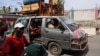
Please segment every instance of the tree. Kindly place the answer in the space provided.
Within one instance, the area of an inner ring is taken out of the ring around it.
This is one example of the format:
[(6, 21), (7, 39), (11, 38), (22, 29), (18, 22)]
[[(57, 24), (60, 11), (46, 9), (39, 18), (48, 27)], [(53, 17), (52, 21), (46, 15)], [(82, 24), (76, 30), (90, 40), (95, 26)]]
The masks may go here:
[(4, 15), (6, 12), (6, 6), (3, 6), (2, 9)]
[(62, 0), (58, 0), (58, 11), (62, 11), (59, 13), (64, 13), (64, 2), (66, 1)]
[(61, 4), (59, 5), (64, 4), (64, 0), (58, 0), (58, 4)]
[(15, 7), (14, 12), (18, 12), (18, 8), (16, 8)]
[(64, 0), (58, 0), (58, 5), (60, 9), (61, 7), (61, 10), (64, 6)]
[(2, 14), (2, 10), (0, 8), (0, 14)]
[(11, 8), (12, 7), (8, 6), (7, 11), (7, 13), (10, 13), (11, 12)]
[(5, 6), (4, 5), (0, 11), (1, 14), (6, 14), (11, 12), (11, 7), (9, 6), (7, 7)]

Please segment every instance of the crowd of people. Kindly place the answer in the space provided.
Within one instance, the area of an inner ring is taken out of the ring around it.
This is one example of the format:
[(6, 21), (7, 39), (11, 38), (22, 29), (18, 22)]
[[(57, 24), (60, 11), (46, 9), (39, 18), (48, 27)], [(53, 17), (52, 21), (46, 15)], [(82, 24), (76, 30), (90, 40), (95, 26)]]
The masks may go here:
[[(0, 27), (1, 25), (0, 30), (0, 56), (48, 56), (48, 55), (45, 48), (44, 49), (43, 45), (34, 41), (32, 41), (34, 42), (30, 44), (30, 42), (28, 42), (28, 41), (24, 35), (23, 32), (24, 32), (24, 28), (25, 28), (23, 24), (21, 23), (14, 24), (16, 25), (14, 27), (10, 34), (4, 37), (4, 33), (9, 29), (3, 26), (6, 26), (6, 23), (5, 25), (2, 21), (2, 24), (0, 21)], [(28, 48), (23, 48), (26, 46)], [(3, 27), (5, 28), (2, 28)]]

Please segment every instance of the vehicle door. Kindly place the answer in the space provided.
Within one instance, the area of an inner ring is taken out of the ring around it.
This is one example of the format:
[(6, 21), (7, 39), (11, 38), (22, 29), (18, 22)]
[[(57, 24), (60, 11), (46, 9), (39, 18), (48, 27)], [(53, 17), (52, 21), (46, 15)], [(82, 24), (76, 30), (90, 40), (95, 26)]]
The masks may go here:
[[(57, 41), (60, 41), (61, 43), (64, 43), (64, 41), (69, 42), (70, 34), (69, 30), (63, 25), (63, 23), (59, 20), (60, 19), (55, 17), (55, 18), (47, 18), (45, 19), (45, 28), (44, 28), (44, 35), (46, 38), (52, 39), (52, 40), (57, 40)], [(56, 25), (59, 25), (59, 22), (61, 26), (57, 28), (50, 28), (48, 27), (49, 22), (51, 19), (55, 19), (55, 27)], [(63, 28), (63, 29), (60, 28)], [(57, 20), (58, 20), (58, 21)], [(64, 30), (63, 30), (64, 29)]]
[(42, 17), (34, 17), (36, 18), (31, 18), (30, 24), (29, 27), (30, 39), (30, 41), (36, 40), (40, 40), (41, 34), (41, 29)]

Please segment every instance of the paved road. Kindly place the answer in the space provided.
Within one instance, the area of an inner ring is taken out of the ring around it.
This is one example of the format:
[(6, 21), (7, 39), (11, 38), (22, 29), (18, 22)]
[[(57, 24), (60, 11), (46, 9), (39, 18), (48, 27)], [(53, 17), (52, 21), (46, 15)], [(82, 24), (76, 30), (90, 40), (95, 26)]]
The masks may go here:
[(100, 36), (96, 36), (96, 37), (89, 38), (89, 51), (86, 56), (100, 56)]
[[(88, 38), (89, 40), (89, 44), (88, 42), (89, 48), (83, 52), (76, 52), (68, 51), (64, 51), (62, 55), (59, 56), (100, 56), (100, 36), (93, 36)], [(50, 52), (48, 56), (53, 56), (55, 55), (51, 55)]]

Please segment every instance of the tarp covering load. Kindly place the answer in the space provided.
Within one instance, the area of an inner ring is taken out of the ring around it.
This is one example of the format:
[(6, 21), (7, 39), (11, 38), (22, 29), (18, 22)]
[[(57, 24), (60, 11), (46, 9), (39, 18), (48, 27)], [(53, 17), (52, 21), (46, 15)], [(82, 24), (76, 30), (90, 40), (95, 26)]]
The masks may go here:
[[(40, 0), (23, 0), (24, 5), (36, 3), (40, 1)], [(42, 1), (44, 2), (44, 0), (41, 0)]]

